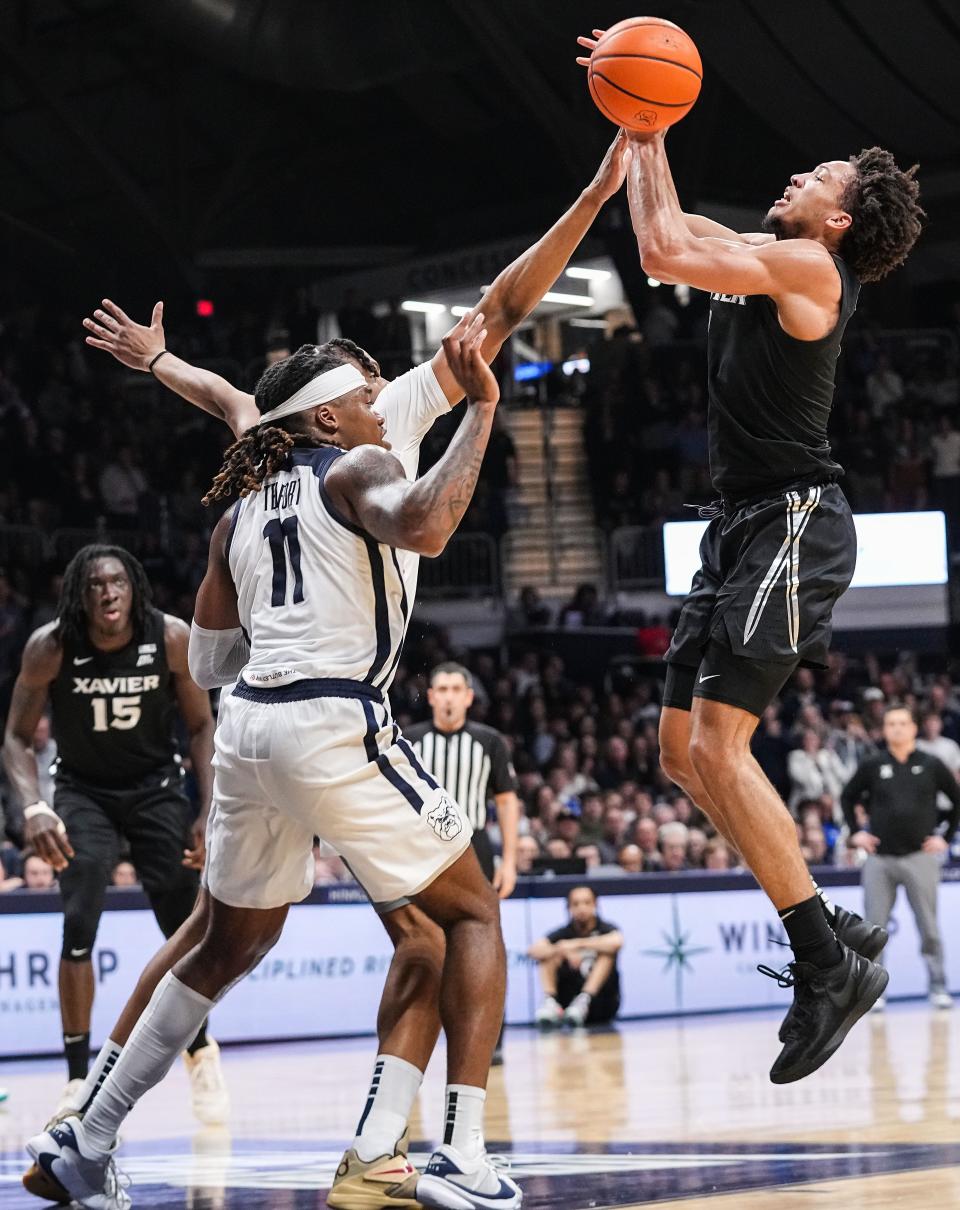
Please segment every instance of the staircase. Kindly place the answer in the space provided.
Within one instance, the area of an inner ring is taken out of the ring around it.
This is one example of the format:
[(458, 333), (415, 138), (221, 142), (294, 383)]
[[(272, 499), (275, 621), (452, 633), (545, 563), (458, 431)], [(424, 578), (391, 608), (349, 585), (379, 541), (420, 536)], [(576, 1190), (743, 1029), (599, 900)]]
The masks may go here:
[[(515, 505), (511, 528), (504, 540), (504, 590), (511, 599), (522, 586), (531, 584), (547, 596), (569, 595), (581, 582), (594, 582), (602, 591), (604, 572), (601, 535), (595, 527), (588, 483), (588, 472), (582, 432), (583, 414), (579, 409), (558, 408), (545, 411), (536, 408), (512, 410), (506, 415), (517, 452), (519, 483), (514, 495)], [(548, 441), (544, 441), (544, 417), (548, 428)]]

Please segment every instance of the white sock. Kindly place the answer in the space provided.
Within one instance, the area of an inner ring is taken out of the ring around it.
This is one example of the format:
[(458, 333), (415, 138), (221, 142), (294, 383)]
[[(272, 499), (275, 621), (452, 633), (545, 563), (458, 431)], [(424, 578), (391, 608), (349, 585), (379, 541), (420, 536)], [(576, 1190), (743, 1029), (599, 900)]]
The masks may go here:
[(77, 1098), (77, 1102), (81, 1112), (87, 1110), (105, 1080), (112, 1070), (122, 1050), (120, 1045), (108, 1038), (101, 1049), (91, 1069)]
[(446, 1090), (446, 1117), (443, 1143), (453, 1148), (468, 1159), (475, 1159), (484, 1153), (483, 1121), (486, 1091), (480, 1088), (452, 1083)]
[(378, 1054), (365, 1109), (360, 1120), (353, 1146), (361, 1160), (368, 1162), (385, 1155), (393, 1155), (397, 1144), (407, 1127), (414, 1103), (423, 1079), (423, 1073), (413, 1065), (397, 1057)]
[(160, 982), (111, 1072), (83, 1120), (83, 1134), (95, 1151), (105, 1155), (117, 1134), (120, 1124), (137, 1101), (166, 1075), (178, 1055), (195, 1036), (200, 1025), (212, 1008), (213, 1002), (187, 986), (169, 972)]

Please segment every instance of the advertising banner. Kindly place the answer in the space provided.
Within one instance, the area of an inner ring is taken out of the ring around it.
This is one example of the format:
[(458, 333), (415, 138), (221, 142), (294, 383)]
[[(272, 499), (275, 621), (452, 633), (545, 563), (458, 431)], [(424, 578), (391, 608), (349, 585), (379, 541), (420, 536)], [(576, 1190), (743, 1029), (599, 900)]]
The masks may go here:
[[(791, 959), (784, 932), (764, 895), (757, 889), (604, 895), (601, 887), (600, 915), (623, 931), (624, 946), (619, 958), (623, 996), (622, 1017), (641, 1017), (788, 1005), (789, 993), (756, 972), (758, 963), (778, 970)], [(379, 997), (393, 952), (377, 916), (364, 901), (303, 904), (292, 909), (280, 941), (260, 965), (217, 1006), (212, 1017), (214, 1037), (230, 1041), (374, 1034)], [(57, 980), (62, 922), (58, 912), (4, 912), (0, 917), (0, 1056), (57, 1053), (61, 1045)], [(112, 910), (104, 913), (94, 954), (96, 989), (92, 1042), (100, 1046), (148, 959), (163, 939), (148, 910)], [(538, 970), (525, 953), (533, 940), (566, 923), (564, 888), (558, 885), (556, 897), (514, 898), (501, 905), (508, 958), (507, 1022), (513, 1024), (531, 1023), (541, 996)], [(901, 893), (895, 908), (886, 960), (891, 972), (891, 996), (918, 996), (926, 993), (926, 974), (913, 917)], [(960, 917), (960, 880), (941, 883), (940, 914), (943, 924)], [(960, 946), (944, 928), (949, 986), (960, 991)], [(859, 886), (837, 887), (838, 898), (849, 908), (859, 911), (862, 900)]]

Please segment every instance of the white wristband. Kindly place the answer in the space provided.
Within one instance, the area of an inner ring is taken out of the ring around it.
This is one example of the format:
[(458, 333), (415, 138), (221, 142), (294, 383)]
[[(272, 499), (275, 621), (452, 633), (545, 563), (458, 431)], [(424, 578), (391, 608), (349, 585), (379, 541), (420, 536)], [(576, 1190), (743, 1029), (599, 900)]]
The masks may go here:
[(39, 815), (45, 815), (50, 816), (57, 820), (57, 830), (63, 834), (66, 830), (65, 825), (53, 809), (43, 800), (38, 801), (24, 808), (24, 818), (28, 821)]

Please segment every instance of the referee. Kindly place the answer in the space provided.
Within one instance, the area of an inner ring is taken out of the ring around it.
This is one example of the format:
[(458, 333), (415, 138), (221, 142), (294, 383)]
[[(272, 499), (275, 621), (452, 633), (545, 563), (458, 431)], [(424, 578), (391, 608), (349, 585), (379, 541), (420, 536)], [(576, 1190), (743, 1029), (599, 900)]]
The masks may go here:
[[(883, 728), (886, 749), (862, 762), (842, 793), (842, 806), (851, 834), (849, 843), (869, 853), (862, 874), (866, 918), (882, 926), (887, 925), (899, 887), (903, 885), (922, 940), (921, 951), (928, 966), (930, 1003), (937, 1009), (949, 1009), (953, 1004), (946, 987), (942, 941), (937, 919), (937, 903), (941, 863), (948, 849), (948, 840), (960, 822), (960, 786), (941, 759), (916, 747), (917, 727), (909, 708), (893, 704), (885, 710)], [(951, 805), (948, 815), (937, 810), (938, 791), (945, 793)], [(861, 828), (855, 811), (859, 805), (870, 819), (866, 828)]]
[[(432, 721), (418, 724), (405, 730), (406, 737), (413, 745), (426, 768), (456, 802), (473, 826), (473, 844), (482, 868), (502, 899), (508, 897), (515, 888), (519, 808), (516, 777), (504, 737), (491, 727), (467, 720), (467, 713), (474, 700), (472, 676), (467, 668), (456, 662), (445, 662), (436, 666), (431, 673), (428, 699), (433, 715)], [(495, 863), (492, 845), (486, 829), (489, 798), (493, 796), (502, 840), (502, 854), (499, 866)]]

